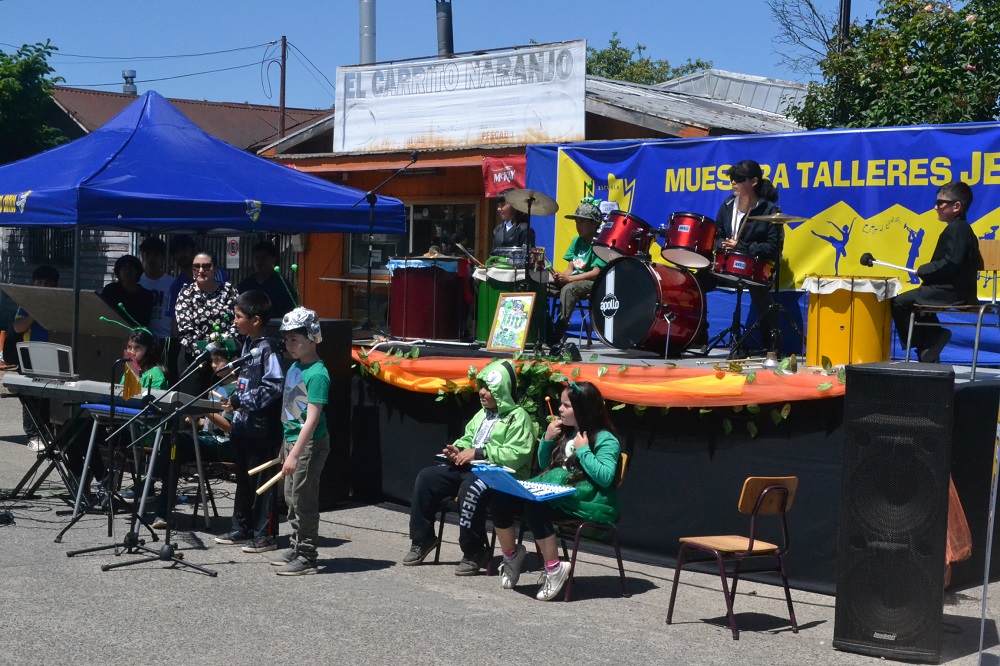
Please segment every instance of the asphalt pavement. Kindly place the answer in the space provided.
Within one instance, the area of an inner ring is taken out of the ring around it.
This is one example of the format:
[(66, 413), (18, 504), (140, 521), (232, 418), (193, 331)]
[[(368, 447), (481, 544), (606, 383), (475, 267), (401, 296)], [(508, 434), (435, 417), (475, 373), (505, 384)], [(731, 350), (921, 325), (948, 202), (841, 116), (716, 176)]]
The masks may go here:
[[(457, 577), (452, 572), (459, 556), (456, 525), (446, 526), (441, 563), (404, 568), (399, 562), (409, 546), (405, 509), (387, 505), (348, 506), (321, 514), (319, 575), (290, 578), (275, 576), (265, 554), (244, 554), (239, 547), (215, 545), (213, 536), (228, 530), (233, 484), (216, 483), (220, 515), (206, 531), (203, 521), (192, 527), (191, 506), (178, 506), (176, 540), (186, 561), (218, 572), (216, 578), (163, 561), (140, 563), (104, 572), (101, 565), (136, 561), (141, 557), (111, 548), (67, 558), (68, 550), (121, 544), (128, 526), (125, 515), (114, 517), (114, 536), (109, 538), (107, 515), (87, 515), (56, 544), (53, 540), (69, 521), (66, 491), (53, 473), (33, 497), (0, 500), (0, 512), (9, 511), (15, 522), (0, 528), (0, 664), (265, 664), (269, 663), (462, 664), (541, 663), (712, 664), (751, 663), (832, 665), (875, 663), (876, 658), (833, 650), (835, 598), (792, 590), (800, 632), (791, 632), (781, 587), (741, 581), (735, 605), (741, 637), (731, 639), (718, 576), (683, 571), (673, 625), (665, 625), (673, 571), (670, 562), (627, 553), (625, 565), (631, 598), (622, 598), (615, 560), (593, 551), (581, 553), (572, 602), (534, 600), (539, 567), (530, 554), (519, 587), (501, 591), (497, 576)], [(981, 589), (949, 591), (944, 610), (944, 664), (976, 664), (979, 639)], [(0, 400), (0, 488), (10, 489), (23, 477), (37, 457), (26, 448), (17, 399)], [(989, 597), (985, 664), (1000, 664), (995, 619), (1000, 611), (994, 583)], [(182, 492), (194, 493), (193, 485), (182, 483)]]

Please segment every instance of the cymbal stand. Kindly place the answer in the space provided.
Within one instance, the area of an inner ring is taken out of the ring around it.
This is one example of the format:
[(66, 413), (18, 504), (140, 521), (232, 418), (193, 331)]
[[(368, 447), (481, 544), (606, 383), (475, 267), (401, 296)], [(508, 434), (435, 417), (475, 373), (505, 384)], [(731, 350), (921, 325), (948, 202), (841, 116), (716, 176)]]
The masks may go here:
[(747, 335), (747, 329), (742, 320), (742, 299), (745, 283), (741, 278), (735, 283), (736, 295), (736, 301), (731, 326), (718, 334), (707, 343), (705, 355), (712, 350), (720, 346), (730, 349), (728, 358), (732, 359)]
[[(782, 241), (779, 247), (778, 260), (775, 267), (773, 283), (773, 294), (770, 300), (770, 305), (760, 314), (756, 320), (737, 342), (737, 346), (742, 345), (756, 329), (760, 327), (772, 313), (777, 313), (784, 317), (790, 326), (799, 337), (803, 348), (805, 344), (804, 335), (785, 307), (780, 302), (780, 278), (781, 258), (783, 243), (783, 234)], [(779, 326), (772, 330), (771, 340), (767, 341), (769, 351), (779, 353), (781, 348), (781, 335)]]

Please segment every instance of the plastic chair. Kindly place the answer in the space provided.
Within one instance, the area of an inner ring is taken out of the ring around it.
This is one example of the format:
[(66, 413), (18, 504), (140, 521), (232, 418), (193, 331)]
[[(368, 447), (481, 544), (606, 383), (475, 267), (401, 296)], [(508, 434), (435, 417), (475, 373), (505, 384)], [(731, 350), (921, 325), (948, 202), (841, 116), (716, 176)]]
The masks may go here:
[[(553, 523), (563, 551), (563, 557), (569, 559), (570, 563), (569, 575), (564, 590), (564, 601), (570, 601), (574, 578), (576, 562), (581, 539), (603, 543), (610, 540), (615, 552), (619, 571), (623, 597), (627, 598), (631, 596), (628, 590), (617, 532), (616, 523), (612, 524), (599, 523), (587, 521), (570, 519), (557, 521)], [(629, 463), (629, 455), (622, 451), (614, 485), (619, 488), (623, 482)], [(572, 556), (567, 555), (567, 541), (569, 537), (573, 539)]]
[[(586, 337), (586, 348), (591, 350), (593, 341), (593, 324), (590, 313), (589, 299), (582, 299), (577, 302), (576, 308), (581, 317), (579, 337), (582, 341)], [(549, 318), (553, 323), (557, 320), (559, 313), (559, 299), (557, 295), (550, 298), (550, 307)], [(560, 342), (560, 344), (565, 342), (566, 336), (565, 334)]]
[(983, 272), (992, 273), (993, 294), (991, 300), (985, 303), (955, 306), (915, 304), (911, 312), (906, 341), (906, 361), (910, 360), (912, 334), (915, 326), (938, 326), (943, 325), (936, 321), (922, 322), (917, 320), (917, 314), (936, 314), (940, 313), (977, 314), (976, 322), (947, 322), (946, 327), (976, 327), (971, 367), (970, 382), (975, 380), (983, 319), (988, 314), (998, 315), (997, 327), (1000, 327), (1000, 305), (997, 301), (997, 279), (1000, 268), (1000, 240), (981, 240), (979, 246), (983, 261)]
[[(687, 563), (713, 561), (717, 563), (727, 607), (727, 616), (734, 640), (739, 640), (739, 631), (736, 624), (733, 608), (742, 563), (748, 559), (772, 557), (777, 559), (777, 566), (752, 572), (779, 572), (782, 579), (793, 633), (798, 633), (784, 562), (784, 556), (788, 549), (789, 543), (786, 514), (791, 507), (798, 486), (798, 477), (788, 477), (749, 477), (745, 481), (738, 505), (739, 512), (750, 515), (750, 531), (748, 537), (730, 535), (722, 536), (682, 537), (677, 559), (666, 623), (671, 624), (675, 600), (681, 568)], [(756, 538), (757, 519), (759, 515), (775, 515), (780, 517), (782, 536), (782, 545), (771, 544)], [(734, 562), (731, 591), (727, 582), (725, 562)], [(708, 556), (694, 560), (687, 557), (692, 549)]]

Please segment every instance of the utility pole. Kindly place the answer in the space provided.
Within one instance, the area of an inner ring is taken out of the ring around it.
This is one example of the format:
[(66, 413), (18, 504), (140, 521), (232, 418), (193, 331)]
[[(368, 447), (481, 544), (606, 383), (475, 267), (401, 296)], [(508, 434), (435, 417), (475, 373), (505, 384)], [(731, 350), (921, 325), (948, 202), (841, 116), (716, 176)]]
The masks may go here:
[(279, 138), (284, 138), (286, 124), (285, 109), (286, 76), (287, 54), (287, 43), (286, 36), (281, 36), (281, 43), (280, 83), (279, 104)]

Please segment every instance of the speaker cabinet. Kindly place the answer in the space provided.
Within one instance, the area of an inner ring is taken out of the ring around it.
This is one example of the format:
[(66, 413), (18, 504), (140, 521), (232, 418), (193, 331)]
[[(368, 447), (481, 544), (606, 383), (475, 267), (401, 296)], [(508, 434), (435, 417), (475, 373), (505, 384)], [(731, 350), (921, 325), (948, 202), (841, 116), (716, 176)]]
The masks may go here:
[(943, 593), (954, 397), (954, 373), (950, 366), (909, 363), (901, 364), (881, 363), (847, 367), (842, 485), (837, 558), (838, 566), (833, 647), (841, 650), (898, 659), (936, 663), (940, 661)]

